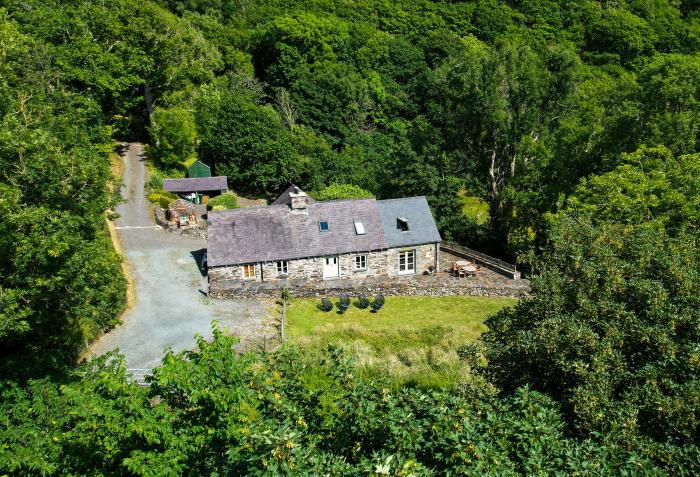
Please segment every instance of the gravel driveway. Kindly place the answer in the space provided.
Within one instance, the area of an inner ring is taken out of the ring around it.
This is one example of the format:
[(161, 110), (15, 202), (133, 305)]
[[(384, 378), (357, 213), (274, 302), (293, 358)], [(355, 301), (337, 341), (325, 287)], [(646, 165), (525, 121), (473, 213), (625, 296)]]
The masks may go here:
[(185, 237), (166, 231), (155, 226), (149, 203), (145, 197), (144, 186), (146, 171), (141, 144), (131, 143), (123, 155), (125, 194), (127, 202), (118, 206), (117, 211), (120, 215), (116, 222), (116, 228), (134, 284), (135, 303), (124, 315), (122, 324), (103, 336), (92, 345), (90, 351), (97, 355), (116, 348), (125, 355), (128, 368), (149, 369), (159, 365), (165, 348), (172, 348), (175, 352), (196, 347), (195, 333), (211, 339), (211, 321), (217, 321), (220, 327), (229, 329), (231, 333), (240, 335), (242, 340), (271, 335), (270, 319), (272, 302), (257, 300), (210, 300), (204, 294), (206, 287), (206, 277), (202, 276), (195, 260), (206, 247), (206, 240)]

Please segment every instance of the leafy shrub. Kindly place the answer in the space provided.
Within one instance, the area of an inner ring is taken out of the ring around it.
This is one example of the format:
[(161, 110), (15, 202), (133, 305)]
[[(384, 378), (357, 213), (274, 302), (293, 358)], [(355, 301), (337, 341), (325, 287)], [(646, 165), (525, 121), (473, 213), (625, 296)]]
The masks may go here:
[(237, 208), (237, 198), (235, 194), (231, 192), (226, 193), (209, 199), (207, 206), (207, 210), (220, 210), (233, 209)]
[(152, 192), (162, 190), (163, 186), (163, 175), (160, 171), (156, 169), (152, 169), (150, 172), (150, 176), (146, 184), (147, 191)]
[(178, 196), (172, 193), (165, 191), (161, 190), (157, 190), (148, 195), (148, 199), (153, 203), (160, 206), (165, 209), (173, 201), (178, 199)]
[(635, 452), (636, 442), (622, 447), (604, 440), (578, 439), (565, 435), (562, 418), (551, 398), (522, 386), (509, 397), (472, 400), (453, 392), (419, 390), (406, 387), (393, 389), (380, 379), (365, 381), (337, 348), (330, 347), (313, 362), (292, 347), (264, 355), (231, 353), (236, 340), (215, 329), (213, 342), (198, 339), (198, 352), (168, 353), (146, 389), (127, 383), (125, 362), (116, 356), (103, 356), (80, 369), (80, 378), (61, 386), (45, 381), (30, 381), (26, 386), (8, 385), (1, 390), (0, 473), (15, 475), (96, 475), (115, 469), (128, 469), (130, 474), (243, 475), (368, 475), (367, 469), (376, 470), (372, 475), (414, 476), (461, 475), (629, 475), (698, 474), (697, 451), (669, 446), (666, 468)]
[(334, 183), (319, 191), (315, 196), (317, 200), (322, 201), (344, 199), (372, 198), (372, 194), (368, 191), (360, 187), (353, 184), (346, 184)]

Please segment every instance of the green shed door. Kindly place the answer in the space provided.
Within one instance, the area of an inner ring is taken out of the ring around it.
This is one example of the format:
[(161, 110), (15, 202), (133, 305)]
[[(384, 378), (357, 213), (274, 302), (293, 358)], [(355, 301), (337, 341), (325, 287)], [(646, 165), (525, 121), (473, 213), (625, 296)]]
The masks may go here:
[(188, 168), (188, 178), (198, 178), (211, 177), (211, 170), (209, 166), (198, 160)]

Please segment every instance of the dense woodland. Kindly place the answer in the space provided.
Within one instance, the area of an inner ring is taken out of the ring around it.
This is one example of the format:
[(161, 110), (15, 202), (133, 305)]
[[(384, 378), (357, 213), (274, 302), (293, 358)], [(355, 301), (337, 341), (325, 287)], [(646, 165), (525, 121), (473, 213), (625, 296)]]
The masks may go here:
[[(700, 4), (694, 0), (623, 0), (615, 2), (552, 0), (408, 1), (104, 0), (8, 0), (0, 8), (0, 471), (12, 475), (572, 475), (698, 475), (700, 471), (700, 68)], [(125, 284), (119, 259), (105, 234), (107, 212), (119, 199), (109, 162), (118, 140), (143, 140), (156, 166), (176, 174), (187, 159), (202, 158), (242, 194), (269, 198), (291, 181), (326, 198), (371, 193), (380, 198), (427, 195), (444, 237), (518, 262), (532, 279), (533, 296), (491, 317), (482, 342), (463, 346), (461, 356), (475, 378), (452, 389), (417, 389), (356, 377), (340, 351), (331, 348), (323, 359), (308, 360), (295, 349), (237, 356), (231, 352), (231, 339), (219, 334), (197, 354), (167, 355), (147, 390), (127, 383), (123, 361), (113, 355), (73, 367), (88, 341), (116, 324), (124, 304)], [(464, 201), (484, 205), (486, 218), (472, 214)]]

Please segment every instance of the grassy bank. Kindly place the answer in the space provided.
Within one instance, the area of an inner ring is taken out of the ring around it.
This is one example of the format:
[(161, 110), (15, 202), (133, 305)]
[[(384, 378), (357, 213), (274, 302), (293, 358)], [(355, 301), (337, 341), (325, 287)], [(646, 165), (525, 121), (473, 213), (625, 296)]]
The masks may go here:
[(335, 311), (325, 313), (318, 308), (319, 300), (294, 299), (290, 304), (287, 320), (287, 336), (290, 341), (303, 347), (311, 353), (324, 348), (329, 344), (339, 345), (355, 359), (361, 372), (369, 376), (389, 376), (397, 385), (405, 384), (423, 387), (450, 387), (470, 379), (469, 370), (458, 358), (457, 350), (461, 345), (476, 340), (486, 328), (483, 323), (486, 318), (504, 307), (515, 303), (516, 299), (483, 297), (387, 297), (385, 306), (379, 313), (373, 314), (354, 305), (342, 316)]

